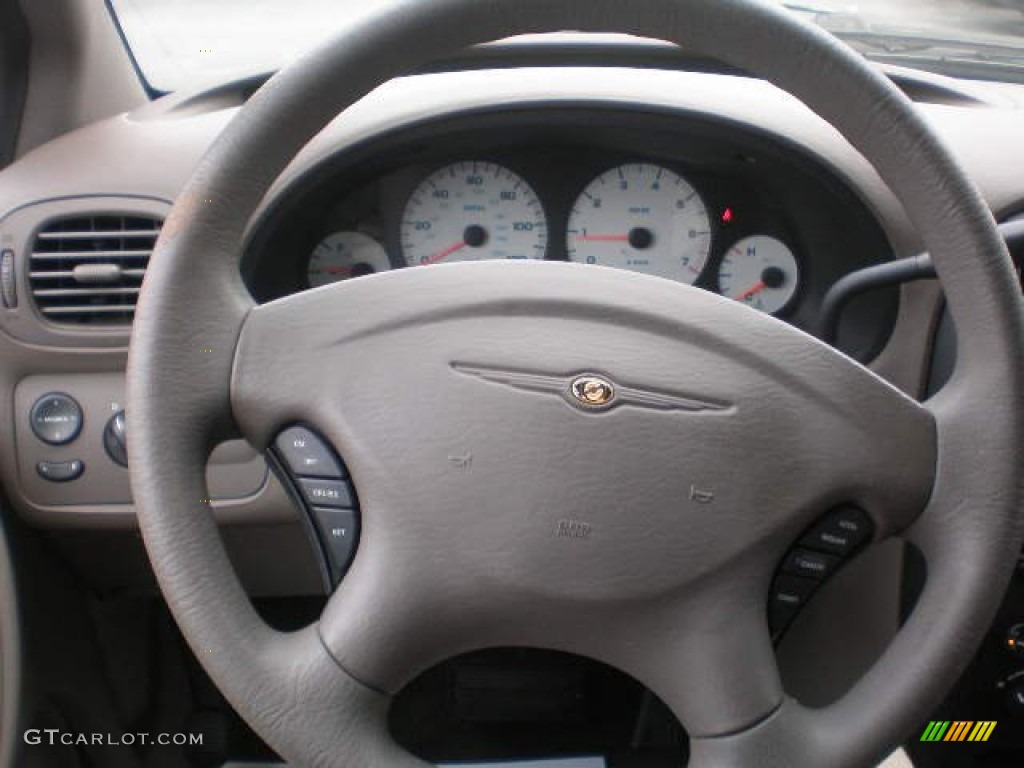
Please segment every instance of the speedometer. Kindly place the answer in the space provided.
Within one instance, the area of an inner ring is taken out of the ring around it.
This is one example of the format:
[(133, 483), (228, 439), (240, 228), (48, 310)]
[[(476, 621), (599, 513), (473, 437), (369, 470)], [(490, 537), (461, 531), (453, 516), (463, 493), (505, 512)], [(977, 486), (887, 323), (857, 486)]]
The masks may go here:
[(423, 181), (409, 197), (401, 222), (401, 246), (408, 266), (487, 259), (543, 259), (547, 245), (547, 223), (541, 203), (529, 184), (512, 171), (494, 163), (465, 161), (441, 168)]
[(647, 273), (691, 284), (699, 277), (707, 263), (711, 242), (710, 220), (703, 201), (689, 182), (669, 169), (649, 163), (634, 163), (612, 169), (593, 180), (580, 195), (571, 213), (568, 226), (568, 252), (571, 260)]

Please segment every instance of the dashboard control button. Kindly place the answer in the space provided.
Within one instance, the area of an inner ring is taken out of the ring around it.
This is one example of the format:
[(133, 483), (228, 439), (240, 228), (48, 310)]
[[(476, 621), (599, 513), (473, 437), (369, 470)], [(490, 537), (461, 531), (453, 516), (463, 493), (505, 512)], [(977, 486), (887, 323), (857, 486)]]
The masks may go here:
[(44, 479), (53, 482), (68, 482), (76, 479), (82, 475), (85, 469), (83, 461), (78, 460), (59, 462), (41, 461), (36, 464), (37, 473)]
[(111, 460), (123, 467), (128, 467), (127, 444), (127, 432), (125, 412), (123, 410), (118, 412), (108, 421), (103, 434), (104, 447)]
[(801, 541), (799, 545), (811, 549), (845, 556), (850, 554), (871, 537), (873, 529), (871, 521), (863, 511), (854, 507), (845, 507), (830, 514), (813, 527)]
[(71, 397), (63, 393), (49, 393), (39, 398), (31, 408), (29, 419), (32, 432), (42, 441), (52, 445), (61, 445), (69, 443), (76, 439), (82, 429), (83, 415), (80, 405)]
[(782, 569), (785, 572), (820, 580), (830, 575), (840, 562), (839, 557), (803, 549), (796, 549), (791, 552), (784, 562)]
[(15, 277), (14, 256), (14, 252), (10, 249), (5, 249), (0, 252), (0, 300), (5, 308), (9, 309), (13, 309), (17, 307), (17, 294)]
[(275, 440), (275, 447), (291, 472), (297, 476), (337, 479), (344, 479), (348, 476), (343, 466), (334, 456), (321, 438), (308, 428), (295, 426), (282, 431)]
[(299, 478), (297, 482), (307, 502), (314, 507), (352, 508), (354, 504), (353, 494), (347, 483), (341, 481), (305, 478)]
[(353, 556), (358, 535), (358, 519), (354, 510), (348, 509), (314, 508), (313, 515), (332, 568), (339, 577), (345, 572)]
[(781, 633), (803, 606), (818, 585), (816, 581), (797, 576), (785, 575), (779, 575), (773, 584), (770, 596), (768, 610), (770, 631), (774, 635)]

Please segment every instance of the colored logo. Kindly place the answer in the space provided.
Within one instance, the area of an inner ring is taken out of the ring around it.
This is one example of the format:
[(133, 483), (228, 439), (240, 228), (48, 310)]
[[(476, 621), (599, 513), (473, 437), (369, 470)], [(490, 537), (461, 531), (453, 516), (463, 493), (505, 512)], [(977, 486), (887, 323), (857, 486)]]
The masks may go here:
[(940, 741), (951, 742), (984, 742), (988, 740), (997, 725), (997, 721), (930, 721), (920, 738), (921, 742), (936, 742)]
[(607, 380), (597, 376), (581, 376), (572, 381), (570, 385), (570, 392), (575, 399), (584, 406), (599, 407), (609, 405), (615, 396), (614, 386)]

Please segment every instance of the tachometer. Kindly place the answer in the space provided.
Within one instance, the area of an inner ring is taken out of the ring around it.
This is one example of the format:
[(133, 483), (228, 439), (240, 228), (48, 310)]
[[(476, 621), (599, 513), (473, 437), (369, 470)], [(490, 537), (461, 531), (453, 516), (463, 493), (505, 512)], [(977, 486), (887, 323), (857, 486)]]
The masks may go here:
[(791, 249), (778, 239), (765, 235), (754, 235), (740, 240), (727, 251), (719, 268), (718, 279), (720, 292), (727, 297), (740, 301), (767, 313), (774, 314), (784, 309), (796, 293), (799, 281), (799, 269), (797, 261)]
[(401, 241), (403, 254), (408, 266), (486, 259), (543, 259), (547, 245), (547, 223), (541, 203), (529, 184), (511, 170), (493, 163), (465, 161), (444, 167), (432, 174), (415, 189), (406, 205), (401, 223)]
[(307, 269), (307, 276), (310, 288), (390, 269), (389, 259), (382, 245), (370, 236), (355, 231), (342, 231), (330, 235), (317, 245), (310, 258)]
[(691, 184), (671, 170), (650, 163), (636, 163), (617, 167), (599, 176), (584, 189), (573, 208), (568, 225), (568, 252), (571, 260), (647, 273), (691, 284), (699, 277), (707, 262), (711, 243), (710, 220), (703, 201)]

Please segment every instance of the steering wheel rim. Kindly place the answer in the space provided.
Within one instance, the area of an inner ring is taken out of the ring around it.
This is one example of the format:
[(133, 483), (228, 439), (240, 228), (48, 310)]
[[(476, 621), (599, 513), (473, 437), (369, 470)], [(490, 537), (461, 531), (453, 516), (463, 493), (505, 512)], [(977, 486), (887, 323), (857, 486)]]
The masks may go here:
[[(355, 567), (317, 624), (287, 636), (271, 630), (256, 616), (225, 555), (207, 506), (202, 467), (213, 443), (239, 433), (264, 448), (273, 430), (306, 410), (272, 376), (298, 312), (336, 312), (340, 301), (364, 314), (350, 338), (384, 337), (382, 328), (406, 329), (450, 300), (448, 315), (476, 321), (509, 310), (501, 296), (539, 300), (547, 312), (566, 312), (582, 322), (605, 308), (631, 333), (662, 327), (661, 339), (689, 333), (690, 354), (711, 340), (734, 352), (773, 397), (785, 398), (784, 372), (767, 368), (738, 334), (787, 349), (795, 382), (838, 413), (844, 405), (808, 378), (823, 377), (865, 410), (862, 420), (878, 424), (882, 413), (907, 430), (905, 479), (873, 461), (863, 467), (893, 484), (895, 501), (874, 500), (882, 533), (902, 532), (926, 554), (930, 579), (915, 611), (881, 660), (838, 703), (812, 711), (783, 696), (765, 639), (754, 624), (743, 680), (702, 678), (701, 659), (728, 636), (715, 604), (730, 604), (747, 620), (766, 576), (762, 566), (719, 588), (712, 585), (723, 566), (684, 573), (692, 589), (629, 592), (657, 610), (629, 611), (617, 586), (600, 596), (584, 590), (552, 598), (545, 619), (561, 637), (536, 636), (497, 619), (505, 633), (479, 635), (477, 644), (510, 637), (588, 653), (623, 665), (665, 697), (692, 733), (692, 765), (866, 765), (884, 756), (956, 677), (990, 622), (1024, 536), (1018, 516), (1022, 489), (1015, 470), (1024, 427), (1020, 402), (1024, 322), (1008, 255), (979, 193), (903, 95), (848, 48), (768, 3), (735, 0), (648, 0), (627, 4), (565, 0), (404, 2), (366, 15), (347, 32), (274, 76), (247, 104), (206, 155), (166, 223), (140, 296), (128, 367), (128, 411), (133, 431), (132, 483), (142, 534), (163, 593), (180, 627), (210, 675), (240, 713), (284, 758), (302, 765), (419, 765), (385, 733), (387, 694), (431, 655), (410, 659), (402, 673), (390, 676), (380, 663), (397, 643), (369, 627), (371, 615), (390, 630), (407, 629), (408, 601), (376, 614), (366, 612), (372, 567)], [(378, 84), (432, 58), (491, 39), (561, 29), (626, 32), (671, 40), (762, 76), (801, 99), (836, 128), (872, 163), (902, 203), (930, 250), (962, 341), (957, 370), (948, 386), (924, 408), (914, 406), (859, 366), (786, 326), (710, 296), (652, 279), (564, 265), (456, 265), (356, 281), (256, 309), (238, 274), (240, 244), (249, 219), (273, 181), (302, 146), (336, 115)], [(659, 681), (659, 668), (638, 664), (633, 632), (599, 646), (585, 642), (611, 613), (576, 612), (562, 623), (564, 608), (602, 601), (633, 617), (656, 638), (661, 662), (688, 655), (669, 687)], [(360, 552), (402, 551), (426, 568), (407, 546), (379, 526), (367, 532)], [(440, 298), (395, 317), (387, 300), (421, 284)], [(765, 527), (764, 542), (775, 546), (809, 517), (806, 509)], [(326, 417), (328, 436), (360, 452), (341, 413)], [(674, 610), (705, 618), (693, 632), (675, 625)], [(374, 478), (373, 458), (356, 456), (353, 476)], [(672, 688), (691, 682), (712, 715)], [(317, 338), (318, 352), (343, 344), (336, 334)], [(668, 321), (673, 300), (687, 306), (677, 326)], [(835, 449), (819, 436), (796, 433), (824, 452)], [(439, 577), (471, 609), (484, 605)], [(709, 316), (735, 329), (711, 336)], [(433, 654), (459, 644), (441, 632)], [(754, 391), (734, 392), (742, 416)], [(716, 673), (729, 666), (724, 652), (714, 659)], [(460, 300), (469, 285), (481, 296)], [(864, 426), (863, 439), (883, 435)]]

